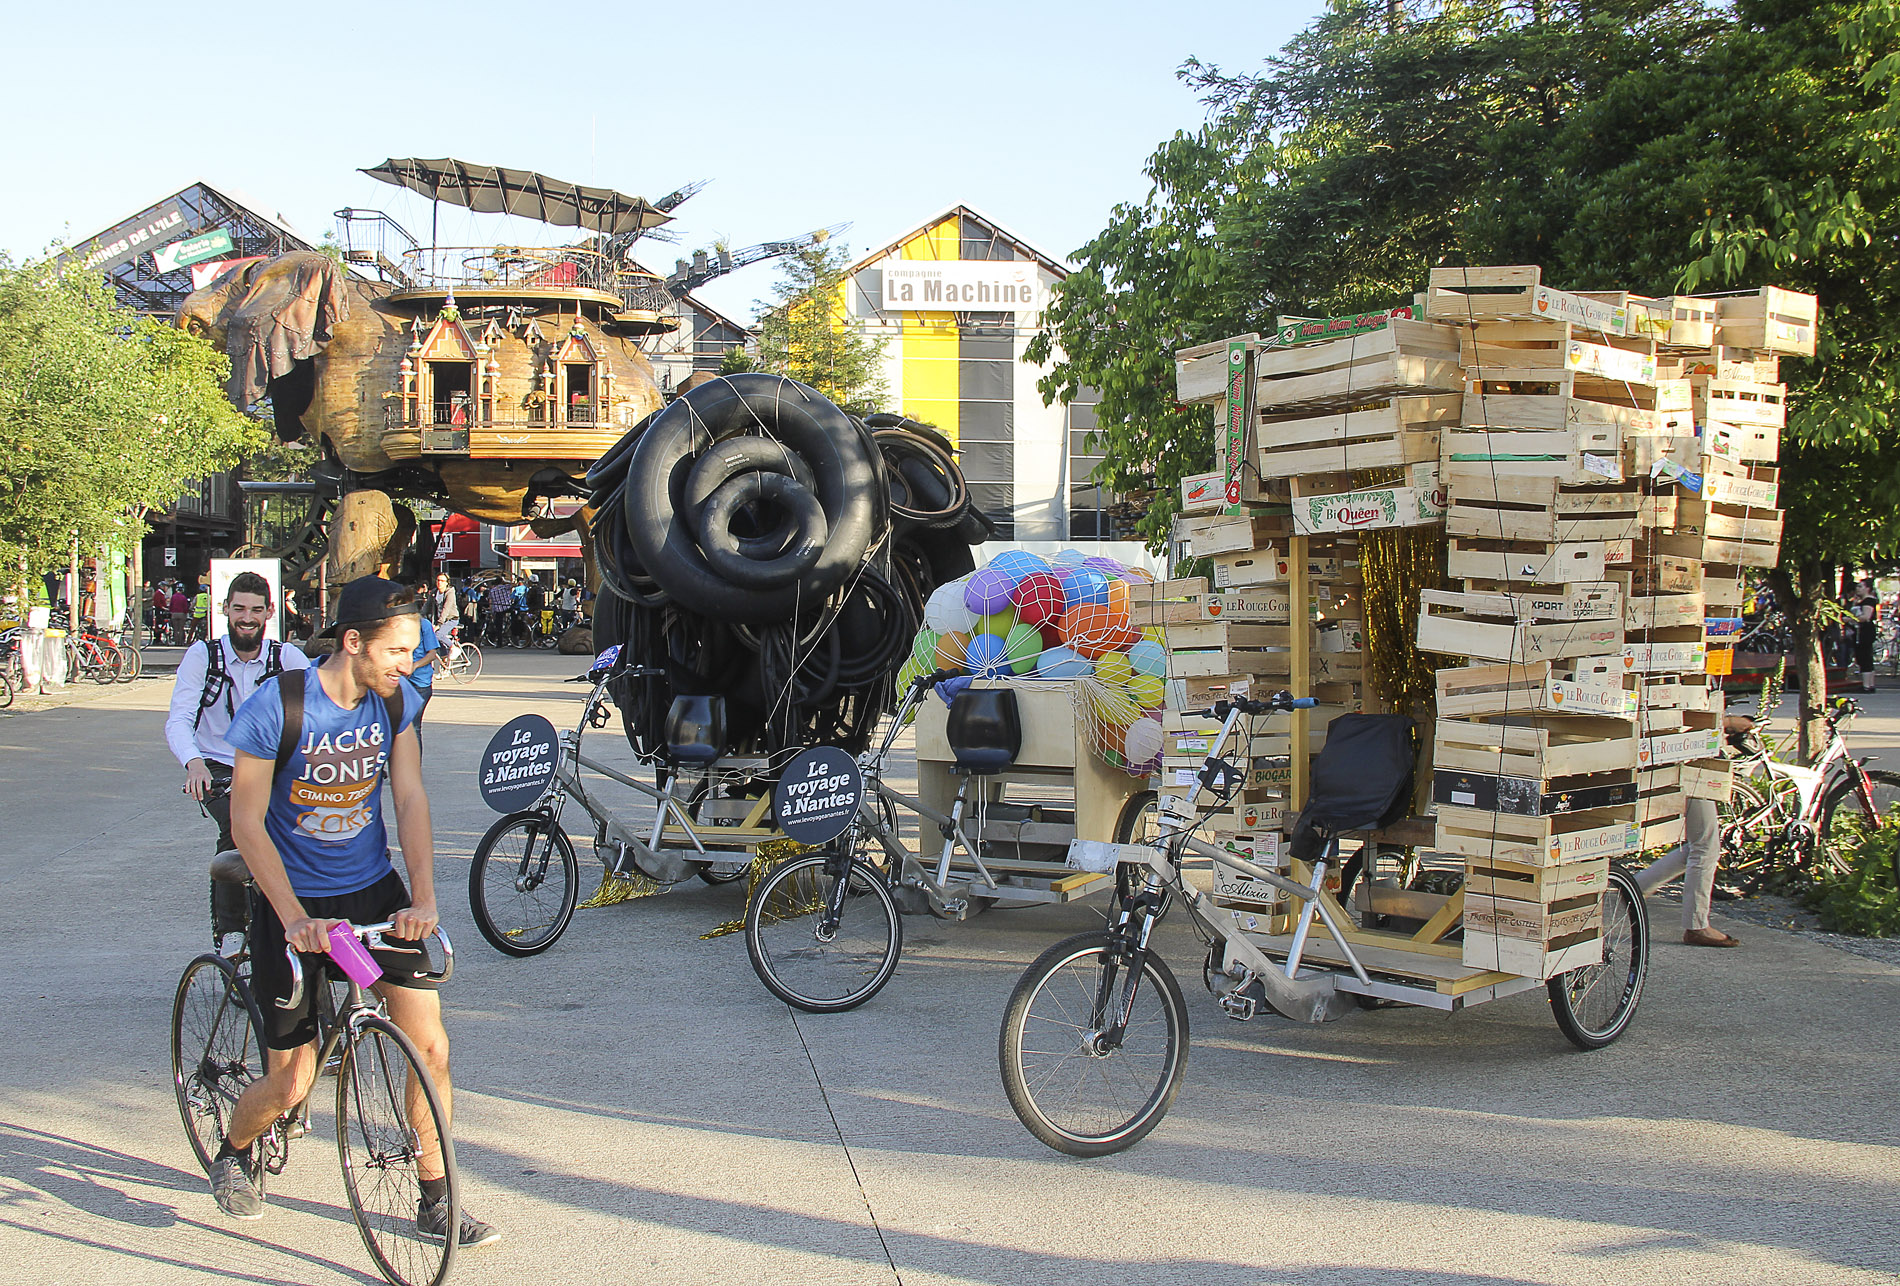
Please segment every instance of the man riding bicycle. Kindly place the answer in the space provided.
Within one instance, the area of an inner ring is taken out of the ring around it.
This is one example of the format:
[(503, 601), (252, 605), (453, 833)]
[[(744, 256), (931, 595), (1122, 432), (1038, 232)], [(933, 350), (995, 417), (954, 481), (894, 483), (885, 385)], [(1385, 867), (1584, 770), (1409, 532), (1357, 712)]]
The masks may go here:
[[(231, 798), (233, 829), (253, 881), (251, 944), (253, 991), (266, 1020), (267, 1073), (242, 1092), (211, 1170), (212, 1194), (226, 1214), (251, 1220), (263, 1215), (252, 1146), (273, 1122), (303, 1099), (317, 1076), (315, 986), (306, 988), (298, 1008), (278, 1005), (293, 993), (286, 946), (317, 956), (305, 970), (319, 967), (332, 924), (393, 921), (395, 946), (428, 936), (437, 926), (431, 824), (413, 724), (422, 702), (406, 680), (420, 635), (420, 604), (409, 588), (370, 575), (344, 586), (336, 624), (319, 637), (334, 637), (337, 651), (318, 667), (265, 683), (234, 719), (227, 737), (237, 752)], [(435, 985), (404, 966), (400, 955), (385, 960), (383, 979), (372, 987), (393, 1021), (413, 1040), (439, 1091), (445, 1118), (453, 1119), (448, 1043)], [(424, 1139), (418, 1165), (422, 1183), (416, 1226), (425, 1238), (447, 1236), (448, 1182), (439, 1142)], [(380, 798), (384, 775), (390, 780), (408, 886), (391, 866)], [(457, 1235), (462, 1248), (493, 1243), (500, 1233), (464, 1212)]]
[[(270, 581), (253, 571), (233, 576), (223, 606), (229, 629), (222, 638), (191, 643), (179, 664), (165, 727), (166, 743), (185, 770), (184, 792), (196, 800), (218, 828), (216, 854), (234, 850), (228, 790), (232, 778), (233, 752), (225, 737), (237, 711), (265, 680), (285, 670), (301, 670), (310, 663), (297, 647), (265, 638), (272, 610)], [(242, 935), (246, 913), (242, 882), (214, 879), (211, 883), (214, 929), (222, 953), (234, 954)]]

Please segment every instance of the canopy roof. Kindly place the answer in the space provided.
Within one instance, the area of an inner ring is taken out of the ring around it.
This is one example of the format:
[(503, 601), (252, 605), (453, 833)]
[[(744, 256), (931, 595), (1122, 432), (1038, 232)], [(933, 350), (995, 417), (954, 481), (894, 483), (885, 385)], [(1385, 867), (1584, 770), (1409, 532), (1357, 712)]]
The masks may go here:
[(474, 164), (452, 159), (390, 158), (378, 166), (361, 170), (373, 178), (478, 212), (515, 214), (554, 225), (580, 227), (614, 235), (635, 233), (670, 222), (671, 217), (642, 198), (609, 189), (582, 186), (547, 177), (531, 171)]

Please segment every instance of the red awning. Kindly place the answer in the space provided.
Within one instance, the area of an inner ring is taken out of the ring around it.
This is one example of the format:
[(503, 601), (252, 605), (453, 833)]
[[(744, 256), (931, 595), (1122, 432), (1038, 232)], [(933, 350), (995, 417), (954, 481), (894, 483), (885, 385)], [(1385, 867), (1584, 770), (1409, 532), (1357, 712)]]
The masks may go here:
[(476, 520), (460, 513), (450, 513), (441, 521), (440, 530), (444, 532), (474, 532), (479, 530), (480, 523)]
[(534, 542), (530, 543), (511, 543), (506, 546), (507, 556), (513, 558), (543, 559), (564, 557), (578, 559), (582, 557), (581, 547), (577, 544), (566, 544)]

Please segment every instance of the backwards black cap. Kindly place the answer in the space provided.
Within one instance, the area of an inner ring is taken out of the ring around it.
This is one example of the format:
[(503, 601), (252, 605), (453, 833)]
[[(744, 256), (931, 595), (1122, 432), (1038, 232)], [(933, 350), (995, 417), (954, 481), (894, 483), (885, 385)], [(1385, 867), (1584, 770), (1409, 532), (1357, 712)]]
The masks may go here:
[(342, 624), (354, 625), (371, 623), (405, 615), (420, 615), (421, 603), (413, 598), (406, 602), (395, 603), (391, 600), (410, 593), (403, 585), (372, 575), (358, 578), (344, 586), (340, 597), (336, 620), (316, 636), (323, 639), (336, 639)]

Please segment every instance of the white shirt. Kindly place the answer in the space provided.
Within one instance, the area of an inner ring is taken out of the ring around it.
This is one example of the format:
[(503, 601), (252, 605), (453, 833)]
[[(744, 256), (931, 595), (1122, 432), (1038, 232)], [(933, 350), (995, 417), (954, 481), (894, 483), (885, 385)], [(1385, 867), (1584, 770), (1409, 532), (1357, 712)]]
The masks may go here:
[[(188, 648), (178, 668), (165, 727), (168, 746), (182, 766), (195, 757), (229, 766), (234, 762), (234, 752), (225, 739), (235, 712), (256, 690), (264, 678), (270, 641), (263, 642), (255, 659), (247, 661), (237, 657), (227, 634), (213, 643), (197, 642)], [(209, 645), (222, 648), (225, 672), (231, 682), (226, 695), (206, 708), (194, 731), (193, 721), (197, 717), (209, 669)], [(308, 668), (310, 661), (295, 645), (282, 643), (280, 661), (283, 671)]]

